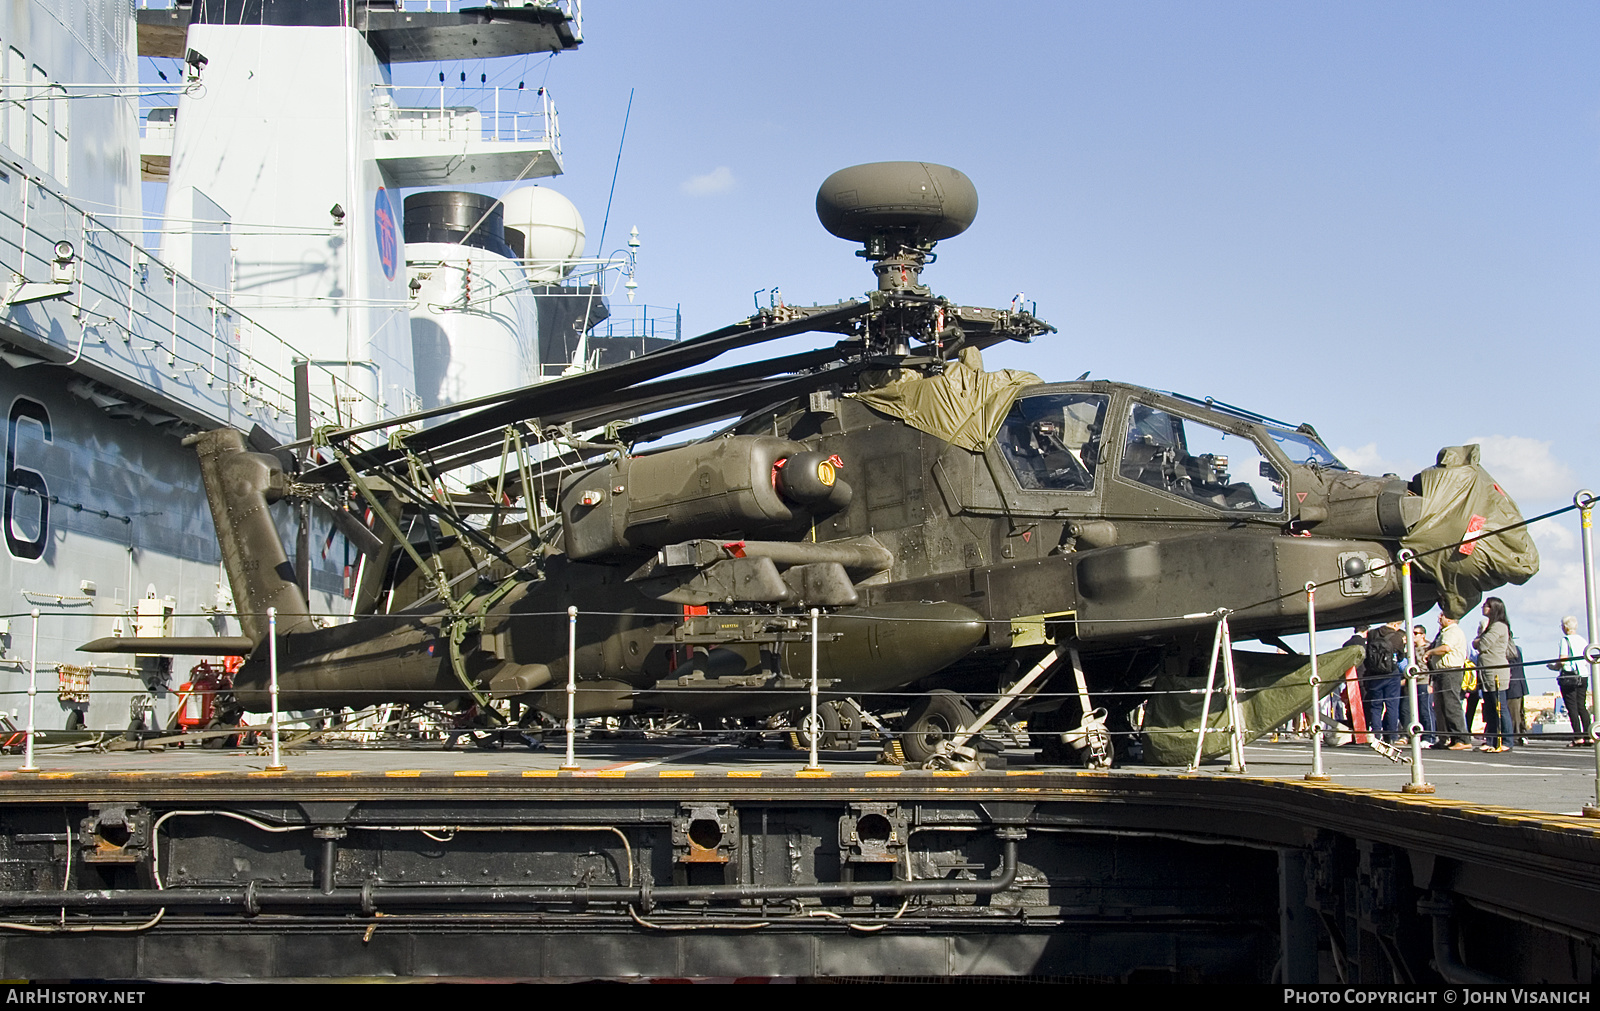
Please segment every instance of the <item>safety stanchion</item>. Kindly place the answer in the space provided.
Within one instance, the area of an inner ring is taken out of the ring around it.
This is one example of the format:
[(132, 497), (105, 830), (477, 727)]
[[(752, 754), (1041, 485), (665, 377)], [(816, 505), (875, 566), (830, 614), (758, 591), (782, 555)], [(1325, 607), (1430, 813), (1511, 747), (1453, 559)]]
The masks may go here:
[(1317, 633), (1315, 610), (1315, 598), (1316, 582), (1306, 581), (1305, 588), (1307, 596), (1309, 651), (1311, 670), (1310, 677), (1312, 728), (1312, 770), (1303, 777), (1308, 781), (1321, 782), (1330, 780), (1323, 768), (1322, 743), (1323, 724), (1321, 719), (1320, 680), (1318, 666)]
[(810, 624), (811, 656), (809, 692), (810, 696), (810, 713), (808, 726), (809, 734), (809, 756), (806, 770), (811, 771), (819, 770), (819, 743), (821, 735), (821, 725), (818, 708), (819, 648), (818, 639), (819, 609), (814, 607), (810, 611)]
[(1222, 659), (1226, 691), (1226, 710), (1229, 726), (1230, 763), (1226, 770), (1231, 773), (1243, 773), (1246, 769), (1243, 746), (1243, 735), (1247, 732), (1238, 697), (1238, 687), (1231, 645), (1231, 634), (1225, 613), (1221, 620)]
[(1211, 700), (1214, 689), (1218, 659), (1222, 646), (1226, 621), (1226, 611), (1218, 612), (1219, 617), (1208, 667), (1207, 681), (1197, 730), (1198, 734), (1194, 758), (1189, 767), (1190, 772), (1198, 771), (1202, 758), (1205, 738), (1208, 728)]
[[(1600, 645), (1596, 644), (1597, 631), (1600, 631), (1600, 615), (1596, 615), (1600, 605), (1595, 591), (1592, 535), (1592, 515), (1596, 497), (1591, 491), (1584, 489), (1575, 494), (1574, 503), (1580, 509), (1583, 574), (1586, 600), (1588, 645), (1585, 651), (1585, 658), (1589, 665), (1589, 689), (1595, 705), (1600, 709)], [(1593, 747), (1596, 768), (1595, 787), (1595, 802), (1584, 806), (1581, 813), (1586, 817), (1600, 817), (1600, 737), (1596, 737), (1596, 743)]]
[(567, 611), (569, 631), (566, 696), (567, 700), (567, 709), (565, 730), (566, 738), (566, 750), (564, 764), (559, 768), (564, 771), (577, 771), (579, 767), (576, 762), (575, 753), (575, 706), (576, 684), (576, 629), (578, 609), (574, 606), (568, 606)]
[(280, 751), (279, 732), (279, 701), (277, 611), (275, 607), (268, 607), (267, 611), (268, 625), (269, 661), (269, 690), (271, 709), (269, 724), (269, 749), (270, 757), (267, 772), (286, 772)]
[(1411, 576), (1411, 563), (1416, 555), (1410, 548), (1400, 550), (1401, 574), (1408, 664), (1406, 681), (1410, 704), (1411, 720), (1407, 729), (1411, 755), (1411, 777), (1409, 782), (1402, 785), (1402, 791), (1409, 794), (1433, 794), (1436, 788), (1426, 781), (1423, 764), (1421, 737), (1423, 728), (1420, 719), (1418, 681), (1419, 671), (1413, 632), (1414, 612)]
[(38, 638), (40, 611), (35, 607), (31, 612), (32, 626), (32, 642), (29, 669), (28, 708), (28, 718), (25, 739), (25, 761), (19, 772), (35, 773), (40, 771), (35, 760), (35, 746)]

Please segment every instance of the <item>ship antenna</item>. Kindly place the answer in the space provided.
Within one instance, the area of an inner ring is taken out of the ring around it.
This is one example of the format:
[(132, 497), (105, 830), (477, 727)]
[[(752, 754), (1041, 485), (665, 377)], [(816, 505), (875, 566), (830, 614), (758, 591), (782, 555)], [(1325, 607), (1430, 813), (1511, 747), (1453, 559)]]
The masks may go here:
[(624, 144), (635, 90), (631, 88), (626, 111), (610, 189), (597, 250), (598, 256), (605, 257), (605, 236), (612, 204)]

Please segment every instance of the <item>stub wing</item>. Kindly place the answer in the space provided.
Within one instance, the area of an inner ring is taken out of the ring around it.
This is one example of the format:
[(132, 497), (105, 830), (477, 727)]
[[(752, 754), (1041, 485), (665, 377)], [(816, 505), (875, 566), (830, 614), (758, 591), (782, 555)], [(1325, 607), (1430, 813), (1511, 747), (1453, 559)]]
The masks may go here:
[(244, 636), (142, 637), (122, 636), (97, 639), (79, 647), (80, 652), (156, 655), (248, 656), (255, 647), (254, 641)]

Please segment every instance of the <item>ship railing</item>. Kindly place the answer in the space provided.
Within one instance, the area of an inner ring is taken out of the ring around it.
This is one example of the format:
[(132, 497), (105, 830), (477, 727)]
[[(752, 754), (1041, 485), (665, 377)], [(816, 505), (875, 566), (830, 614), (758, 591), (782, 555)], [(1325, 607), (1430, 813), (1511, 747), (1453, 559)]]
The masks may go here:
[[(607, 301), (631, 280), (634, 261), (627, 255), (607, 259), (589, 258), (540, 259), (502, 257), (477, 248), (460, 247), (459, 256), (407, 258), (407, 266), (412, 272), (445, 269), (470, 277), (470, 300), (461, 296), (444, 303), (428, 303), (430, 312), (504, 311), (506, 299), (529, 298), (571, 298), (589, 300), (591, 318), (602, 304), (612, 313), (622, 312), (631, 316), (632, 305), (623, 310)], [(669, 321), (664, 317), (650, 322), (651, 335), (681, 337), (681, 314)], [(563, 361), (541, 370), (541, 376), (559, 375), (569, 368), (571, 362)]]
[[(683, 337), (681, 307), (622, 303), (607, 301), (608, 316), (589, 327), (583, 345), (584, 361), (578, 364), (580, 368), (594, 368), (639, 356), (661, 348), (668, 342), (680, 341)], [(567, 277), (559, 286), (549, 285), (536, 289), (542, 297), (561, 296), (577, 299), (598, 299), (601, 287)], [(553, 360), (541, 363), (539, 370), (540, 378), (554, 378), (568, 373), (575, 364), (570, 360)], [(575, 355), (579, 349), (577, 339), (569, 336), (567, 341), (568, 353)]]
[[(292, 431), (295, 399), (292, 362), (310, 357), (230, 303), (226, 221), (190, 221), (182, 236), (193, 243), (219, 242), (215, 277), (206, 282), (182, 274), (108, 221), (121, 220), (115, 213), (89, 211), (16, 163), (4, 167), (20, 178), (25, 198), (16, 205), (0, 206), (0, 279), (7, 284), (0, 307), (5, 325), (49, 349), (45, 356), (93, 377), (97, 371), (122, 379), (123, 391), (157, 409), (127, 408), (155, 425), (180, 420), (162, 411), (160, 404), (177, 405), (192, 415), (184, 421), (249, 427), (258, 423), (281, 437)], [(313, 412), (335, 423), (351, 423), (359, 414), (378, 418), (393, 412), (343, 379), (343, 370), (321, 365), (312, 384)], [(319, 384), (334, 392), (337, 404), (318, 395)], [(367, 401), (353, 411), (351, 397)]]
[(612, 315), (591, 330), (591, 336), (620, 340), (634, 338), (678, 341), (682, 339), (681, 306), (637, 305), (612, 306)]
[[(1397, 675), (1361, 675), (1362, 649), (1323, 651), (1318, 642), (1316, 592), (1332, 593), (1350, 577), (1342, 572), (1270, 596), (1211, 602), (1209, 611), (1085, 618), (1096, 626), (1122, 625), (1132, 635), (1153, 625), (1188, 629), (1212, 643), (1208, 654), (1195, 654), (1206, 677), (1174, 677), (1146, 686), (1130, 682), (1090, 689), (1076, 647), (1085, 634), (1074, 611), (1010, 619), (1012, 649), (1054, 646), (1021, 678), (1008, 677), (964, 700), (954, 694), (943, 700), (892, 686), (846, 693), (837, 680), (838, 642), (878, 636), (874, 628), (920, 626), (934, 641), (942, 623), (970, 627), (977, 615), (880, 616), (849, 608), (776, 611), (752, 640), (785, 656), (781, 669), (765, 670), (757, 680), (720, 684), (716, 679), (670, 678), (643, 685), (665, 711), (657, 724), (635, 727), (663, 743), (691, 747), (779, 736), (809, 751), (808, 769), (821, 769), (819, 739), (853, 751), (857, 740), (875, 739), (888, 758), (956, 771), (979, 767), (977, 751), (1043, 744), (1076, 750), (1090, 767), (1108, 768), (1114, 753), (1139, 743), (1162, 764), (1182, 767), (1174, 753), (1194, 772), (1200, 771), (1209, 737), (1215, 759), (1227, 751), (1229, 773), (1245, 773), (1244, 746), (1272, 732), (1285, 744), (1306, 744), (1312, 764), (1306, 780), (1325, 781), (1320, 754), (1325, 735), (1368, 744), (1391, 761), (1409, 761), (1413, 773), (1403, 793), (1432, 793), (1423, 773), (1422, 737), (1461, 735), (1468, 728), (1426, 726), (1423, 705), (1460, 706), (1453, 689), (1430, 701), (1427, 682), (1461, 677), (1463, 667), (1424, 669), (1413, 640), (1406, 648), (1403, 695), (1384, 690), (1380, 703), (1401, 709), (1409, 759), (1362, 719), (1374, 685)], [(184, 613), (171, 604), (156, 621), (119, 605), (101, 612), (92, 592), (76, 596), (23, 590), (33, 609), (0, 616), (0, 711), (26, 698), (28, 763), (24, 771), (37, 771), (34, 743), (82, 743), (38, 727), (38, 694), (54, 692), (62, 704), (86, 708), (100, 700), (100, 713), (143, 712), (161, 690), (152, 691), (153, 655), (136, 666), (85, 666), (74, 645), (133, 625), (135, 642), (141, 634), (225, 634), (242, 615), (231, 603)], [(617, 729), (615, 716), (577, 720), (583, 696), (615, 699), (616, 685), (579, 684), (579, 641), (681, 622), (677, 636), (656, 639), (660, 645), (703, 643), (703, 625), (681, 607), (559, 608), (516, 610), (516, 621), (543, 628), (553, 667), (562, 641), (550, 628), (565, 619), (565, 705), (550, 705), (561, 684), (552, 682), (540, 707), (561, 722), (552, 730), (566, 737), (565, 769), (577, 769), (577, 740), (587, 735), (596, 743)], [(1406, 628), (1415, 625), (1412, 564), (1420, 559), (1579, 513), (1589, 636), (1600, 636), (1600, 589), (1595, 580), (1592, 532), (1596, 495), (1581, 489), (1570, 504), (1421, 552), (1401, 549), (1397, 562), (1401, 592), (1400, 617)], [(1286, 662), (1295, 666), (1255, 664), (1240, 675), (1235, 663), (1252, 652), (1235, 648), (1229, 619), (1274, 614), (1284, 617), (1304, 606), (1305, 652)], [(718, 696), (748, 696), (753, 688), (787, 693), (789, 712), (775, 720), (701, 723), (672, 712), (677, 698), (689, 712)], [(302, 669), (298, 690), (333, 691), (358, 710), (391, 706), (402, 688), (335, 679), (308, 681)], [(1550, 664), (1586, 667), (1591, 694), (1600, 676), (1599, 643), (1575, 654), (1564, 644), (1557, 655), (1531, 655), (1502, 664), (1480, 664), (1479, 673), (1520, 664), (1529, 672)], [(397, 616), (338, 609), (333, 591), (323, 591), (336, 609), (300, 614), (315, 623), (380, 622), (393, 632)], [(254, 717), (245, 730), (275, 733), (281, 728), (277, 687), (269, 695), (270, 722)], [(1559, 735), (1590, 746), (1600, 764), (1600, 748), (1575, 728), (1572, 736), (1541, 728), (1534, 733)], [(424, 619), (448, 628), (470, 615), (434, 612)], [(254, 651), (276, 679), (277, 649)], [(587, 760), (614, 761), (613, 751), (591, 748)], [(1523, 737), (1531, 732), (1514, 725), (1503, 737)], [(1503, 736), (1498, 723), (1483, 730), (1489, 739)], [(345, 600), (352, 600), (357, 586), (346, 576)], [(130, 683), (108, 686), (106, 675), (126, 677)], [(105, 703), (117, 695), (129, 699), (128, 707)], [(937, 705), (944, 722), (926, 720)], [(1600, 816), (1600, 797), (1585, 813)], [(270, 607), (265, 613), (269, 629), (277, 617)], [(54, 665), (55, 685), (41, 669)], [(1066, 725), (1047, 715), (1058, 711)]]
[(408, 257), (407, 262), (409, 268), (451, 267), (479, 272), (496, 271), (508, 288), (495, 292), (496, 296), (524, 293), (549, 294), (556, 288), (572, 289), (586, 295), (615, 295), (618, 284), (628, 277), (633, 262), (627, 255), (608, 258), (510, 258), (496, 256), (491, 260), (486, 252), (476, 247), (461, 247), (459, 255), (440, 257)]
[[(394, 0), (395, 9), (402, 11), (448, 13), (470, 8), (493, 7), (517, 7), (526, 5), (520, 0), (429, 0)], [(573, 23), (574, 35), (581, 39), (582, 5), (581, 0), (547, 0), (542, 6), (552, 7), (564, 12)], [(143, 9), (169, 9), (180, 5), (179, 0), (138, 0), (138, 8)]]
[(508, 143), (547, 144), (560, 155), (559, 116), (549, 93), (544, 88), (533, 89), (464, 85), (384, 85), (373, 85), (373, 130), (378, 140), (446, 142), (478, 141)]
[(141, 139), (171, 143), (175, 135), (176, 113), (176, 106), (154, 106), (141, 109), (140, 116), (140, 135)]
[[(518, 0), (507, 3), (503, 0), (395, 0), (396, 9), (404, 11), (446, 13), (472, 7), (525, 6)], [(542, 6), (552, 7), (564, 12), (572, 22), (574, 36), (581, 40), (582, 8), (581, 0), (547, 0)], [(141, 0), (142, 5), (149, 5), (148, 0)]]
[[(1193, 621), (1198, 629), (1215, 620), (1217, 633), (1205, 688), (1197, 687), (1193, 678), (1174, 679), (1164, 684), (1089, 689), (1080, 677), (1077, 686), (1038, 678), (1058, 667), (1071, 671), (1080, 663), (1067, 641), (1057, 644), (1027, 675), (1000, 691), (979, 692), (968, 701), (993, 700), (987, 707), (960, 702), (949, 714), (959, 727), (949, 749), (933, 748), (950, 761), (930, 760), (927, 768), (964, 768), (959, 748), (983, 735), (986, 750), (1036, 747), (1049, 739), (1096, 759), (1105, 767), (1111, 759), (1111, 749), (1124, 750), (1137, 743), (1149, 750), (1156, 739), (1194, 742), (1195, 760), (1188, 767), (1191, 773), (1201, 770), (1200, 754), (1208, 737), (1237, 741), (1228, 772), (1245, 773), (1241, 752), (1246, 742), (1272, 733), (1281, 759), (1310, 751), (1314, 764), (1307, 780), (1326, 781), (1318, 755), (1323, 738), (1368, 744), (1392, 761), (1409, 761), (1415, 773), (1403, 792), (1426, 793), (1421, 777), (1421, 736), (1450, 736), (1450, 729), (1427, 727), (1413, 714), (1434, 704), (1427, 694), (1429, 677), (1461, 676), (1459, 667), (1402, 674), (1411, 690), (1397, 701), (1403, 717), (1400, 733), (1409, 738), (1411, 758), (1379, 740), (1379, 730), (1362, 723), (1365, 683), (1384, 679), (1360, 673), (1360, 655), (1344, 654), (1338, 668), (1323, 667), (1320, 678), (1314, 660), (1339, 656), (1338, 650), (1317, 652), (1314, 618), (1308, 607), (1309, 653), (1296, 658), (1310, 661), (1311, 674), (1289, 673), (1269, 685), (1239, 681), (1233, 670), (1233, 658), (1249, 655), (1229, 640), (1227, 606), (1205, 612), (1095, 620), (1134, 623)], [(899, 616), (887, 618), (841, 610), (812, 608), (779, 615), (762, 642), (788, 644), (786, 668), (777, 687), (790, 694), (794, 707), (780, 719), (701, 722), (673, 711), (675, 698), (691, 704), (688, 709), (718, 697), (749, 696), (751, 685), (718, 686), (713, 681), (665, 680), (648, 688), (665, 711), (633, 723), (633, 731), (663, 747), (701, 748), (708, 743), (750, 745), (753, 740), (785, 740), (811, 755), (806, 768), (821, 769), (835, 737), (847, 751), (857, 747), (846, 736), (880, 746), (896, 763), (912, 758), (911, 747), (928, 745), (911, 714), (918, 693), (902, 689), (851, 692), (845, 700), (835, 681), (824, 679), (819, 646), (875, 634), (872, 627), (919, 625), (933, 632), (941, 624), (971, 625), (971, 618)], [(141, 620), (135, 611), (121, 609), (99, 611), (94, 597), (22, 592), (36, 605), (52, 597), (61, 608), (87, 603), (86, 609), (0, 613), (0, 714), (28, 706), (28, 729), (41, 745), (66, 748), (81, 745), (85, 735), (37, 727), (37, 695), (57, 694), (59, 702), (86, 711), (94, 704), (98, 723), (131, 710), (128, 701), (184, 707), (188, 685), (172, 698), (173, 683), (152, 692), (151, 677), (159, 658), (153, 653), (133, 665), (90, 663), (71, 651), (76, 644)], [(681, 608), (581, 609), (571, 606), (561, 609), (517, 611), (517, 620), (548, 626), (564, 618), (567, 628), (566, 672), (579, 671), (576, 649), (580, 631), (588, 642), (597, 628), (640, 627), (639, 622), (690, 621)], [(550, 712), (560, 722), (545, 733), (547, 740), (562, 734), (566, 740), (566, 768), (574, 768), (580, 740), (590, 747), (584, 758), (591, 763), (615, 761), (607, 740), (620, 730), (617, 717), (573, 718), (585, 697), (615, 698), (617, 687), (580, 684), (570, 676), (565, 681), (566, 713)], [(383, 733), (384, 728), (409, 724), (431, 710), (426, 705), (396, 716), (395, 689), (349, 683), (336, 687), (360, 724), (350, 729), (370, 728), (376, 714), (386, 713), (373, 733), (362, 736), (368, 743), (399, 742), (402, 737)], [(166, 611), (159, 636), (171, 631), (221, 635), (240, 614), (230, 605), (190, 612)], [(1528, 711), (1544, 714), (1537, 727), (1515, 728), (1508, 736), (1583, 741), (1554, 727), (1555, 693), (1529, 693)], [(1242, 708), (1261, 692), (1303, 691), (1301, 710), (1265, 717)], [(286, 713), (255, 710), (241, 730), (258, 731), (325, 718), (339, 719), (339, 712), (299, 712), (291, 721)], [(306, 614), (319, 625), (373, 621), (393, 628), (393, 616), (330, 610)], [(1591, 681), (1579, 693), (1591, 692), (1600, 651), (1576, 656), (1531, 655), (1520, 661), (1526, 668), (1559, 661), (1588, 665)], [(1054, 711), (1064, 703), (1064, 714), (1088, 714), (1077, 731), (1041, 719), (1031, 727), (1032, 717)], [(1158, 719), (1147, 707), (1161, 699), (1189, 711), (1185, 724), (1172, 725), (1170, 712)], [(1590, 523), (1594, 497), (1587, 490), (1575, 496), (1585, 522)], [(1569, 506), (1529, 522), (1542, 522), (1573, 511)], [(1127, 713), (1126, 719), (1107, 720), (1108, 709)], [(822, 730), (823, 748), (815, 747), (813, 728)], [(120, 724), (89, 735), (119, 734)], [(152, 727), (144, 734), (158, 738), (170, 735)], [(450, 728), (440, 724), (436, 738), (450, 736)], [(1074, 623), (1065, 616), (1053, 636)], [(0, 716), (0, 730), (14, 734), (19, 728), (6, 726)], [(853, 764), (848, 757), (837, 764), (848, 769)], [(331, 690), (328, 682), (318, 682), (318, 690)], [(1164, 758), (1156, 764), (1183, 766)], [(1478, 733), (1498, 734), (1493, 725)], [(1592, 565), (1586, 569), (1592, 594)], [(837, 707), (830, 715), (820, 710), (829, 705)], [(1012, 621), (1014, 632), (1027, 622)], [(1321, 585), (1337, 586), (1337, 576)], [(558, 682), (545, 690), (561, 692)], [(207, 661), (220, 668), (220, 657)], [(282, 709), (299, 708), (287, 701)], [(832, 697), (818, 698), (819, 689)], [(47, 659), (52, 653), (66, 660)]]

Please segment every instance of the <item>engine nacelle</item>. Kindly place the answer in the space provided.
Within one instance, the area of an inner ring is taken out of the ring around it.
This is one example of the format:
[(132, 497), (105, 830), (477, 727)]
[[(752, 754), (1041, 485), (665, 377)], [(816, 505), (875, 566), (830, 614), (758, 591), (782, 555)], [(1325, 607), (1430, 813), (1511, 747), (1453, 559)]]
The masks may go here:
[[(818, 456), (799, 443), (771, 437), (735, 436), (616, 461), (576, 477), (561, 492), (565, 551), (576, 560), (649, 550), (700, 537), (738, 538), (779, 532), (849, 505), (850, 489), (837, 475), (837, 461), (813, 459)], [(784, 474), (791, 459), (797, 466), (794, 474)]]

